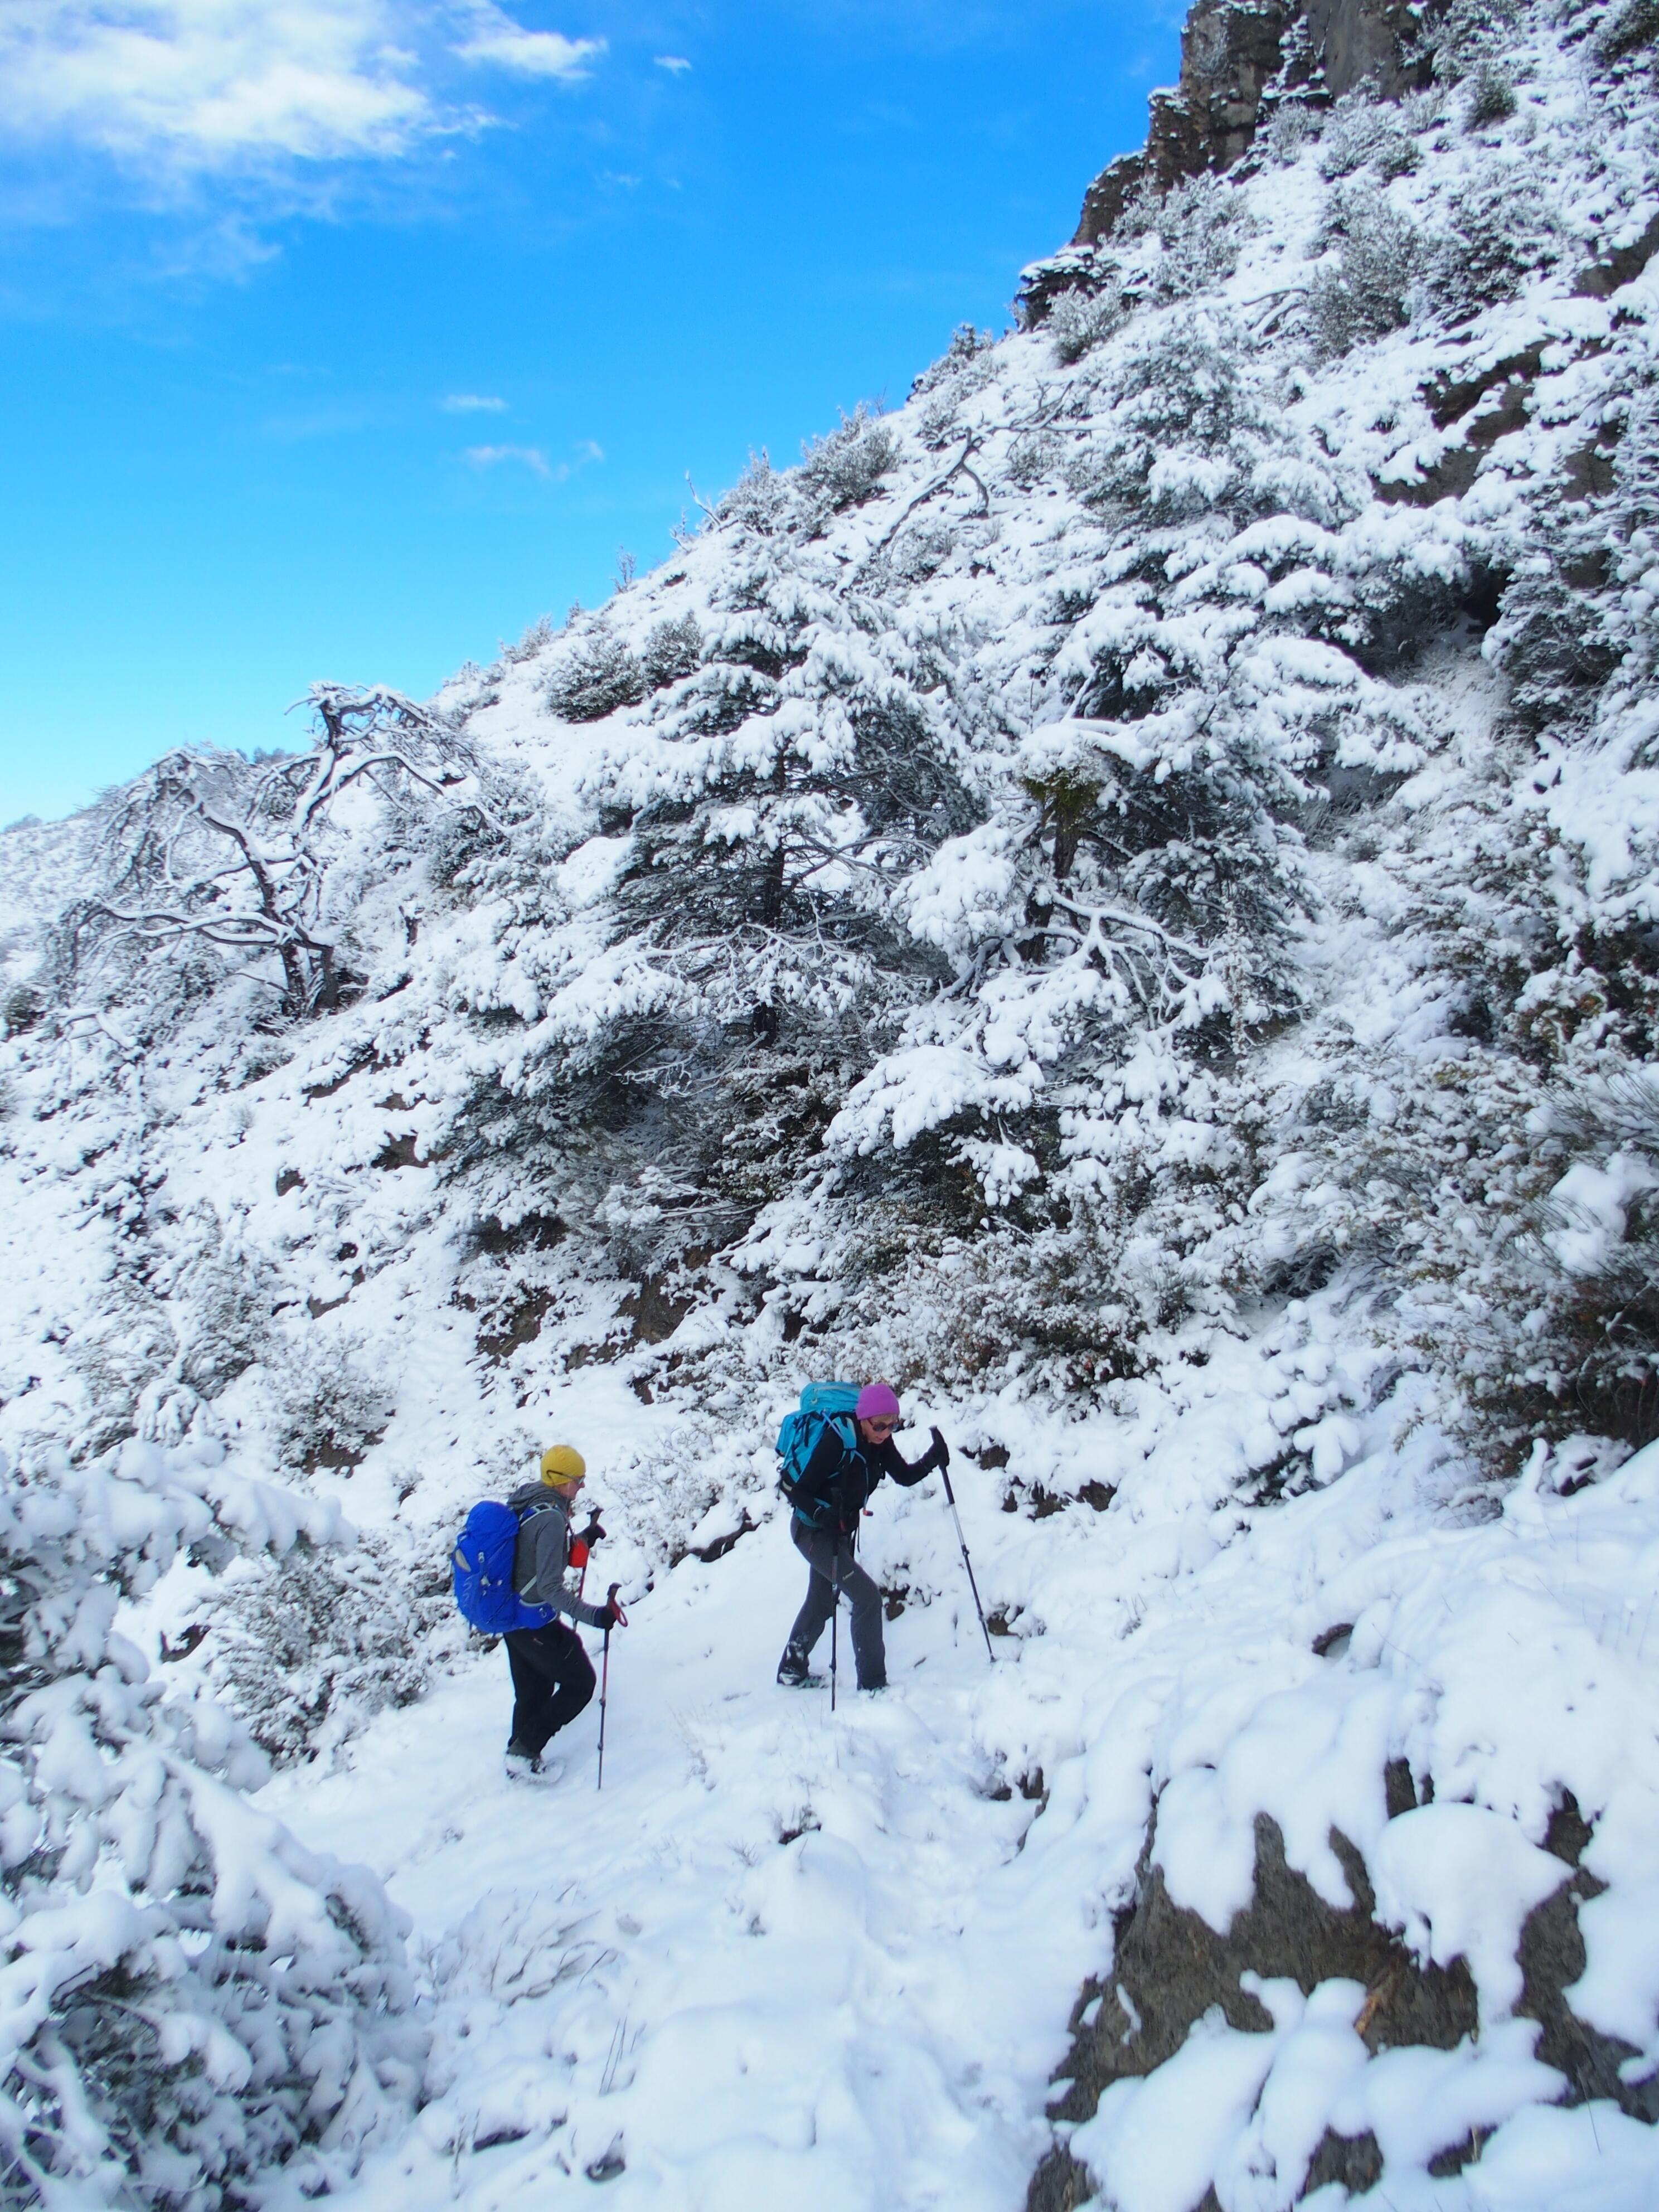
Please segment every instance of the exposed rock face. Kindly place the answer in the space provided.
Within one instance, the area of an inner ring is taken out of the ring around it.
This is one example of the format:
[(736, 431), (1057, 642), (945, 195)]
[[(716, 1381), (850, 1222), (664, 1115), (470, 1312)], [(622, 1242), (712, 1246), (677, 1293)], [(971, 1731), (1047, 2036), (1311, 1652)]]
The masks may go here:
[[(1222, 1936), (1199, 1915), (1173, 1904), (1146, 1844), (1133, 1904), (1120, 1920), (1112, 1973), (1105, 1983), (1086, 1983), (1073, 2010), (1073, 2041), (1052, 2117), (1061, 2122), (1086, 2120), (1114, 2081), (1146, 2076), (1176, 2054), (1196, 2022), (1217, 2007), (1232, 2028), (1264, 2033), (1273, 2025), (1264, 2006), (1241, 1984), (1245, 1973), (1292, 1978), (1306, 1994), (1325, 1979), (1361, 1982), (1369, 1994), (1356, 2026), (1370, 2052), (1412, 2045), (1450, 2051), (1480, 2027), (1476, 1988), (1462, 1958), (1447, 1968), (1421, 1965), (1401, 1940), (1374, 1920), (1375, 1897), (1359, 1853), (1335, 1831), (1330, 1838), (1357, 1902), (1345, 1911), (1331, 1907), (1286, 1861), (1279, 1828), (1266, 1815), (1257, 1817), (1255, 1896)], [(1632, 2049), (1602, 2036), (1573, 2014), (1564, 1994), (1585, 1970), (1585, 1948), (1577, 1922), (1578, 1904), (1601, 1887), (1577, 1865), (1590, 1832), (1570, 1796), (1551, 1820), (1545, 1847), (1576, 1871), (1527, 1918), (1519, 1952), (1525, 1990), (1516, 2011), (1541, 2023), (1537, 2057), (1567, 2076), (1569, 2103), (1610, 2098), (1634, 2118), (1659, 2118), (1659, 2078), (1629, 2083), (1618, 2072)], [(1373, 2137), (1344, 2138), (1327, 2132), (1302, 2186), (1302, 2196), (1333, 2181), (1358, 2194), (1376, 2183), (1383, 2163)], [(1037, 2168), (1028, 2195), (1028, 2212), (1073, 2212), (1095, 2195), (1088, 2172), (1061, 2147)], [(1390, 1814), (1408, 1810), (1416, 1801), (1409, 1771), (1397, 1760), (1386, 1775)], [(1474, 2151), (1468, 2142), (1446, 2144), (1433, 2170), (1455, 2171)]]
[[(1419, 47), (1425, 21), (1438, 11), (1433, 8), (1415, 8), (1402, 0), (1310, 0), (1302, 14), (1305, 26), (1307, 75), (1322, 82), (1329, 97), (1340, 97), (1370, 76), (1384, 97), (1394, 98), (1427, 81)], [(1291, 82), (1305, 81), (1293, 69)]]
[(1179, 85), (1152, 95), (1149, 137), (1144, 152), (1119, 157), (1097, 176), (1087, 191), (1073, 246), (1088, 246), (1109, 234), (1128, 198), (1145, 180), (1163, 192), (1181, 179), (1230, 167), (1249, 149), (1268, 90), (1279, 80), (1287, 92), (1303, 88), (1334, 98), (1371, 77), (1386, 96), (1395, 97), (1421, 79), (1424, 66), (1418, 52), (1424, 12), (1394, 0), (1196, 0), (1183, 32)]

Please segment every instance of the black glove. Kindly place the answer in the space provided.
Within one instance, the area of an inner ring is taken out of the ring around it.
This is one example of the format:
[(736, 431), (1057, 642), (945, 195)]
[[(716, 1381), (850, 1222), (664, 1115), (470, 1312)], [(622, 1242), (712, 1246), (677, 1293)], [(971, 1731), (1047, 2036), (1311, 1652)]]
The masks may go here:
[(589, 1522), (586, 1528), (579, 1532), (577, 1540), (590, 1547), (605, 1539), (606, 1533), (602, 1525), (598, 1514), (596, 1510), (591, 1514)]
[(951, 1462), (950, 1449), (939, 1429), (934, 1425), (931, 1430), (932, 1445), (927, 1458), (931, 1467), (939, 1470), (947, 1469)]
[(608, 1593), (604, 1625), (607, 1629), (627, 1625), (627, 1616), (618, 1601), (619, 1584), (612, 1584)]

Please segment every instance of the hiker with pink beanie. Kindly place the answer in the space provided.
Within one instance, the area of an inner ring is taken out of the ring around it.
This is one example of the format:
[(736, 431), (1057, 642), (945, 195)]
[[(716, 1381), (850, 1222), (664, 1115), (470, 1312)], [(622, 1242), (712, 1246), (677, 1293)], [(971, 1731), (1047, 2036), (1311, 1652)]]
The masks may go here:
[[(821, 1432), (802, 1455), (800, 1471), (786, 1486), (793, 1508), (791, 1536), (811, 1570), (808, 1591), (778, 1667), (779, 1683), (803, 1686), (812, 1684), (810, 1657), (836, 1605), (838, 1592), (850, 1601), (852, 1638), (860, 1690), (878, 1691), (887, 1686), (879, 1586), (856, 1561), (856, 1534), (865, 1504), (884, 1474), (908, 1488), (950, 1463), (949, 1448), (935, 1426), (928, 1451), (914, 1464), (905, 1462), (893, 1439), (902, 1421), (898, 1397), (889, 1384), (878, 1382), (863, 1385), (850, 1411), (793, 1416), (821, 1421)], [(823, 1386), (826, 1395), (839, 1386)]]

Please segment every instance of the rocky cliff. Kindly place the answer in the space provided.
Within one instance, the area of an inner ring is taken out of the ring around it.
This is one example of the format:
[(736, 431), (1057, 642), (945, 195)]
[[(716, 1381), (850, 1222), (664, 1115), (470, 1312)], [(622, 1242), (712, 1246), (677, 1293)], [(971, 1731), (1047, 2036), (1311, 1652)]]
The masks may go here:
[(1087, 246), (1110, 234), (1127, 200), (1145, 184), (1162, 193), (1182, 178), (1227, 170), (1249, 151), (1267, 103), (1275, 95), (1325, 103), (1370, 80), (1382, 97), (1391, 98), (1426, 82), (1429, 72), (1423, 41), (1425, 22), (1434, 9), (1398, 0), (1198, 0), (1183, 29), (1179, 84), (1153, 94), (1146, 149), (1114, 160), (1089, 185), (1073, 245)]

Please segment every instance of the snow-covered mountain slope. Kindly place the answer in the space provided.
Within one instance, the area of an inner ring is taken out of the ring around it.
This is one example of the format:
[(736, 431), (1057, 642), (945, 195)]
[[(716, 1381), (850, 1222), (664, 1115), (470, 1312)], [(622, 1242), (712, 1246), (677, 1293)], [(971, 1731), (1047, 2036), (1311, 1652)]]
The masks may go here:
[(77, 893), (87, 817), (76, 816), (64, 822), (47, 823), (28, 817), (0, 831), (0, 957), (4, 961), (8, 988), (26, 979), (39, 961), (43, 930)]
[[(1092, 190), (1081, 240), (1027, 274), (1025, 326), (997, 342), (967, 330), (895, 415), (855, 413), (787, 471), (759, 457), (659, 572), (416, 705), (387, 693), (319, 690), (314, 749), (275, 763), (176, 755), (78, 823), (0, 840), (9, 975), (0, 1385), (8, 1478), (8, 2188), (19, 2202), (528, 2203), (608, 2185), (618, 2204), (1112, 2206), (1644, 2206), (1659, 2199), (1652, 1600), (1659, 1417), (1654, 596), (1659, 586), (1658, 185), (1650, 6), (1200, 8), (1143, 167)], [(623, 1596), (602, 1796), (586, 1713), (557, 1787), (520, 1797), (501, 1778), (506, 1666), (457, 1628), (444, 1564), (459, 1517), (560, 1436), (588, 1455)], [(888, 1595), (890, 1693), (839, 1707), (770, 1681), (802, 1578), (773, 1485), (775, 1424), (807, 1379), (884, 1374), (945, 1432), (996, 1656), (988, 1660), (938, 1486), (879, 1493), (861, 1542)]]

